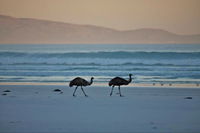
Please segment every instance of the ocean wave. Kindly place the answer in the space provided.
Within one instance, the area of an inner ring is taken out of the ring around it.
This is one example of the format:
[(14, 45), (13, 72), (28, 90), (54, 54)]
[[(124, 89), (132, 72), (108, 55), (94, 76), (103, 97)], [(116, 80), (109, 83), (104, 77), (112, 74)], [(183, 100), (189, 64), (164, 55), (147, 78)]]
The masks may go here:
[(174, 59), (178, 58), (179, 59), (196, 58), (200, 58), (200, 52), (141, 52), (135, 52), (119, 51), (109, 52), (105, 52), (101, 51), (103, 52), (75, 52), (57, 53), (40, 53), (22, 52), (0, 52), (0, 57), (5, 57), (24, 58), (64, 58), (143, 58), (154, 59), (158, 58), (165, 59)]
[(88, 69), (84, 67), (89, 66), (93, 66), (93, 67), (97, 66), (95, 67), (106, 66), (104, 67), (109, 66), (142, 66), (140, 67), (146, 66), (150, 66), (148, 67), (154, 66), (161, 67), (159, 66), (168, 67), (200, 67), (200, 65), (198, 64), (176, 64), (160, 63), (136, 63), (130, 62), (120, 63), (120, 62), (116, 64), (111, 62), (110, 61), (107, 65), (107, 63), (83, 63), (85, 62), (81, 63), (70, 63), (54, 62), (56, 63), (50, 62), (24, 62), (16, 63), (11, 62), (7, 63), (0, 63), (0, 66), (6, 66), (4, 65), (12, 66), (10, 65), (19, 66), (64, 66), (69, 67), (74, 66), (74, 67), (79, 66), (83, 66), (83, 67), (79, 69)]
[(133, 83), (151, 82), (149, 83), (160, 82), (180, 82), (184, 83), (189, 82), (196, 83), (200, 83), (200, 56), (199, 45), (133, 45), (94, 45), (70, 45), (31, 45), (33, 46), (27, 45), (1, 45), (0, 56), (0, 82), (65, 82), (69, 81), (75, 77), (80, 76), (90, 80), (91, 75), (95, 77), (95, 82), (107, 82), (112, 78), (118, 76), (128, 79), (128, 74), (132, 72), (134, 79)]
[(194, 65), (200, 65), (200, 52), (183, 53), (173, 52), (129, 52), (119, 51), (117, 52), (92, 52), (84, 53), (80, 52), (66, 53), (40, 53), (18, 52), (0, 52), (0, 65), (10, 64), (11, 65), (68, 65), (66, 66), (73, 65), (89, 65), (93, 66), (104, 65), (110, 66), (115, 65), (119, 66), (120, 65), (126, 66), (130, 65), (141, 66), (175, 66), (183, 65), (187, 66)]

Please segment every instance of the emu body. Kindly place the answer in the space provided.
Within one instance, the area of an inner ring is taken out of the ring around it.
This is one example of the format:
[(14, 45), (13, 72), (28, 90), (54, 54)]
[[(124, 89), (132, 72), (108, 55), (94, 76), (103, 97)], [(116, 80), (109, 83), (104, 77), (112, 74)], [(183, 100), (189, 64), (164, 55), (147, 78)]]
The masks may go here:
[(87, 98), (88, 96), (85, 92), (83, 88), (83, 86), (88, 86), (92, 84), (93, 83), (93, 79), (95, 78), (91, 77), (91, 78), (90, 82), (89, 82), (82, 78), (78, 77), (76, 78), (71, 81), (70, 80), (69, 86), (71, 87), (76, 86), (75, 90), (74, 90), (73, 94), (74, 98), (76, 95), (75, 94), (78, 87), (80, 86), (82, 91)]
[(129, 80), (126, 80), (120, 77), (116, 77), (110, 80), (109, 85), (110, 86), (112, 86), (111, 93), (110, 91), (110, 96), (112, 96), (113, 90), (115, 86), (118, 86), (120, 96), (122, 97), (121, 90), (120, 91), (120, 86), (124, 85), (128, 85), (132, 80), (132, 76), (131, 78), (132, 74), (129, 74)]

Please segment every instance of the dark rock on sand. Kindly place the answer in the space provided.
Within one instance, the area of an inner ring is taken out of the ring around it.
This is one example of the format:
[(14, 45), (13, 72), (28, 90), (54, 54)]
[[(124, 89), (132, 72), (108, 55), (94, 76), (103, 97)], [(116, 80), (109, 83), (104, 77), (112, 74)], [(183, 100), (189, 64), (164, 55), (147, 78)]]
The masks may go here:
[(192, 99), (192, 97), (186, 97), (183, 99)]
[(9, 90), (4, 90), (6, 91), (2, 91), (5, 92), (12, 92)]
[(61, 92), (61, 90), (59, 89), (54, 89), (54, 92)]

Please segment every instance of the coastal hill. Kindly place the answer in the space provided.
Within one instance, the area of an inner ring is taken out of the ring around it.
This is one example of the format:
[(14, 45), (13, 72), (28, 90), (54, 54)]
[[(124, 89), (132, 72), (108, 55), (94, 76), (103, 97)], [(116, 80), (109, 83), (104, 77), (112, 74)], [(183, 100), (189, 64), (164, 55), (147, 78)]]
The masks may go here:
[(34, 19), (26, 18), (16, 18), (8, 16), (0, 15), (0, 44), (196, 44), (200, 43), (200, 34), (194, 35), (180, 35), (176, 34), (160, 29), (154, 29), (148, 28), (132, 30), (124, 31), (117, 30), (98, 26), (88, 25), (82, 25), (66, 23), (51, 21)]

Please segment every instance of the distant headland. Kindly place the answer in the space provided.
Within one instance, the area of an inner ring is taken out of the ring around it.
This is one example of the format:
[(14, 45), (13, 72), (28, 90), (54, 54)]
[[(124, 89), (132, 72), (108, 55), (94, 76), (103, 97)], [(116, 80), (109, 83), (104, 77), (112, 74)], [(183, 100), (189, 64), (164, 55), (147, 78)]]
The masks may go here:
[(160, 29), (145, 28), (141, 29), (131, 30), (122, 31), (104, 27), (91, 25), (82, 25), (67, 23), (35, 19), (27, 18), (16, 18), (8, 16), (0, 15), (0, 44), (200, 44), (200, 34), (190, 35), (182, 35), (176, 34)]

